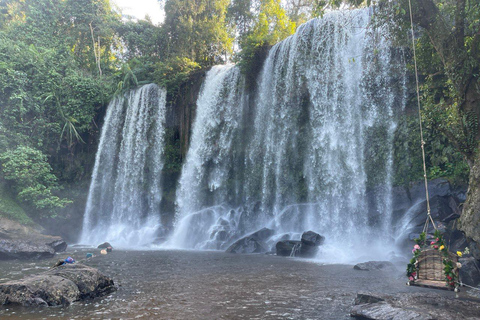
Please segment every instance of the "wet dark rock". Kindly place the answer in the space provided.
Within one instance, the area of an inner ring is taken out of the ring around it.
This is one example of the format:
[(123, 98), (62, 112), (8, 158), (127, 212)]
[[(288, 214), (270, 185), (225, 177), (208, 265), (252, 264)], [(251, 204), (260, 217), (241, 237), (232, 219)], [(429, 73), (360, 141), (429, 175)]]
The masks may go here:
[(324, 242), (325, 238), (317, 233), (312, 231), (308, 231), (303, 233), (300, 241), (292, 240), (282, 240), (276, 243), (276, 249), (277, 255), (282, 256), (290, 256), (292, 255), (297, 257), (310, 258), (314, 257), (318, 251), (318, 247)]
[(33, 242), (29, 241), (15, 240), (8, 240), (2, 239), (0, 242), (0, 260), (19, 259), (44, 259), (53, 257), (56, 251), (51, 247), (44, 243)]
[(449, 250), (453, 252), (459, 251), (463, 251), (468, 245), (467, 239), (466, 238), (464, 234), (460, 231), (456, 229), (452, 229), (450, 226), (447, 231), (444, 235), (446, 243), (450, 244), (449, 245)]
[(456, 299), (452, 297), (441, 296), (435, 293), (402, 293), (395, 296), (391, 295), (368, 293), (359, 293), (351, 310), (350, 315), (357, 319), (385, 320), (390, 319), (415, 320), (440, 319), (477, 319), (480, 312), (480, 304), (476, 302)]
[(263, 228), (255, 232), (234, 242), (231, 246), (227, 248), (226, 253), (265, 253), (269, 251), (265, 241), (269, 239), (275, 232), (274, 230), (267, 228)]
[(0, 304), (7, 305), (38, 306), (68, 306), (73, 302), (89, 298), (94, 298), (108, 294), (116, 290), (113, 280), (104, 275), (96, 269), (80, 264), (64, 264), (37, 275), (27, 277), (23, 279), (0, 284)]
[(250, 237), (254, 238), (261, 241), (265, 241), (269, 238), (275, 234), (275, 231), (271, 229), (267, 228), (263, 228), (251, 234)]
[(45, 235), (32, 228), (21, 225), (17, 222), (4, 218), (0, 218), (0, 260), (17, 259), (36, 259), (49, 258), (53, 257), (56, 252), (62, 252), (66, 250), (67, 244), (61, 237)]
[(473, 257), (465, 257), (459, 258), (459, 262), (462, 265), (459, 271), (460, 278), (462, 282), (468, 285), (476, 287), (476, 286), (480, 285), (480, 262)]
[(295, 246), (298, 248), (301, 246), (301, 241), (293, 240), (283, 240), (276, 243), (276, 254), (279, 256), (290, 256)]
[(105, 243), (99, 245), (97, 248), (100, 249), (105, 249), (109, 247), (113, 247), (112, 246), (110, 243), (106, 242), (103, 242)]
[(307, 231), (302, 234), (301, 241), (303, 245), (312, 246), (319, 246), (323, 244), (326, 238), (312, 231)]
[(226, 252), (229, 253), (242, 253), (246, 254), (251, 253), (264, 253), (268, 251), (266, 245), (262, 242), (253, 237), (249, 236), (247, 236), (237, 241), (227, 248)]
[(384, 299), (380, 297), (375, 296), (367, 293), (359, 293), (355, 299), (354, 304), (357, 305), (369, 303), (375, 303), (379, 302), (384, 301)]
[(63, 239), (58, 239), (51, 242), (52, 243), (47, 243), (47, 245), (53, 248), (55, 252), (64, 252), (67, 248), (68, 245), (67, 244)]
[(359, 263), (354, 266), (355, 271), (356, 270), (365, 271), (379, 271), (377, 270), (386, 271), (398, 271), (395, 267), (392, 262), (386, 261), (367, 261), (369, 262)]
[(312, 231), (307, 231), (302, 234), (301, 241), (301, 245), (299, 249), (299, 251), (296, 255), (301, 257), (310, 258), (315, 257), (318, 251), (318, 247), (324, 243), (325, 237), (322, 236)]

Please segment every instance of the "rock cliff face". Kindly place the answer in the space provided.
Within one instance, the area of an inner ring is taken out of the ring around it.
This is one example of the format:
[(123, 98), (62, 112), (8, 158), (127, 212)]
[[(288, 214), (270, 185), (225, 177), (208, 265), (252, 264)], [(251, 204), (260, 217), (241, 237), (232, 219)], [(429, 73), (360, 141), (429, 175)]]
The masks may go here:
[[(177, 182), (180, 176), (182, 165), (189, 147), (192, 125), (196, 112), (196, 104), (199, 93), (204, 81), (205, 75), (207, 70), (202, 70), (193, 74), (186, 82), (182, 84), (177, 92), (167, 92), (167, 104), (165, 145), (165, 165), (162, 173), (163, 189), (163, 196), (161, 204), (162, 220), (167, 232), (173, 223), (175, 212), (175, 199)], [(163, 234), (158, 237), (166, 236)]]

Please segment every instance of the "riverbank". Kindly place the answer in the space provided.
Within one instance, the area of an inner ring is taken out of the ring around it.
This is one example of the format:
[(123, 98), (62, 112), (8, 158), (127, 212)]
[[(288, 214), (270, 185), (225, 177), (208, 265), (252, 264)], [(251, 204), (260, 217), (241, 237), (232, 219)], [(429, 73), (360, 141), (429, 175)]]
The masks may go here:
[[(357, 293), (367, 291), (382, 294), (426, 293), (454, 299), (453, 292), (405, 286), (404, 269), (388, 273), (354, 270), (352, 265), (325, 265), (305, 260), (265, 255), (235, 255), (214, 251), (132, 251), (114, 250), (111, 254), (95, 257), (84, 263), (97, 269), (112, 278), (118, 287), (118, 291), (105, 297), (74, 304), (64, 308), (42, 308), (32, 309), (0, 307), (0, 318), (5, 319), (95, 319), (114, 318), (131, 319), (135, 318), (154, 319), (350, 319), (350, 311)], [(54, 259), (34, 262), (0, 261), (1, 282), (20, 278), (46, 268), (63, 255), (57, 254)], [(91, 249), (71, 249), (66, 253), (79, 261)], [(468, 297), (462, 292), (463, 299)]]

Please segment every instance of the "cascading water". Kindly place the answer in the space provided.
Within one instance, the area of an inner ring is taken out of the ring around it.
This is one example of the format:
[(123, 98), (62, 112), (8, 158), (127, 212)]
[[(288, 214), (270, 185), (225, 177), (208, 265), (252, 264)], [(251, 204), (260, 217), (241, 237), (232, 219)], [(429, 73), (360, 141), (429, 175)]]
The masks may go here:
[(138, 246), (152, 243), (161, 224), (160, 217), (160, 202), (162, 197), (161, 184), (161, 173), (163, 166), (163, 157), (166, 105), (166, 91), (153, 84), (143, 86), (124, 95), (113, 99), (108, 107), (97, 154), (85, 212), (81, 242), (87, 244), (96, 244), (106, 241), (112, 242), (115, 246)]
[(245, 81), (235, 66), (218, 66), (209, 71), (199, 98), (191, 143), (177, 193), (178, 210), (176, 228), (169, 245), (187, 248), (207, 248), (222, 249), (241, 236), (265, 226), (275, 229), (277, 237), (298, 238), (302, 231), (313, 230), (325, 236), (327, 245), (341, 244), (342, 248), (353, 248), (357, 242), (370, 251), (376, 239), (383, 244), (389, 241), (391, 211), (391, 188), (393, 153), (393, 137), (396, 126), (396, 115), (402, 110), (405, 103), (405, 67), (401, 53), (393, 49), (388, 41), (388, 30), (370, 27), (371, 9), (332, 11), (322, 18), (312, 20), (301, 26), (296, 34), (274, 46), (270, 51), (260, 75), (255, 97), (249, 98), (244, 87)]

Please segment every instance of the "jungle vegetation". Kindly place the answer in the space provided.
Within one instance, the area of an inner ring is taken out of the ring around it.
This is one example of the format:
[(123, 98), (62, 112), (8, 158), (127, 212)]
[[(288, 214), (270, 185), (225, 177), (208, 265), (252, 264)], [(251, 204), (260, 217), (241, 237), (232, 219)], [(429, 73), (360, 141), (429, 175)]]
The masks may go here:
[[(0, 184), (3, 194), (16, 201), (31, 217), (38, 218), (54, 216), (72, 200), (58, 194), (63, 185), (90, 179), (101, 120), (108, 102), (113, 96), (141, 83), (153, 82), (166, 87), (172, 98), (192, 73), (229, 61), (238, 63), (246, 75), (257, 69), (259, 54), (293, 33), (300, 24), (332, 8), (371, 5), (371, 0), (286, 0), (159, 0), (165, 11), (165, 20), (156, 26), (148, 17), (138, 20), (124, 16), (109, 0), (0, 0)], [(422, 100), (424, 107), (423, 119), (426, 130), (428, 178), (447, 177), (457, 184), (470, 181), (471, 191), (477, 196), (470, 194), (465, 209), (479, 212), (480, 154), (478, 149), (480, 108), (479, 68), (480, 56), (480, 4), (474, 0), (412, 0), (413, 6)], [(396, 144), (397, 184), (404, 185), (422, 178), (416, 113), (406, 114), (401, 124)], [(396, 30), (396, 43), (405, 49), (410, 72), (412, 68), (409, 32), (408, 2), (404, 0), (393, 2), (381, 0), (376, 3), (376, 23), (389, 25)], [(171, 164), (171, 168), (180, 168), (180, 164)], [(171, 156), (176, 161), (181, 161), (181, 157)]]

